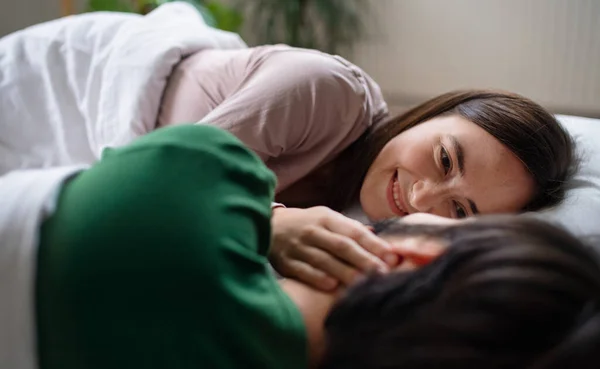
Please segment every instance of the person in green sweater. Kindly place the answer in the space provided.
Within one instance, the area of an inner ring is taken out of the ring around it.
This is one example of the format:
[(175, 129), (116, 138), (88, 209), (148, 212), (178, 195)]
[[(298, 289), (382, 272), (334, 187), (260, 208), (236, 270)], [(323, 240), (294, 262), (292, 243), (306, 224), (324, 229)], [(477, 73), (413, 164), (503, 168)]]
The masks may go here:
[(159, 129), (122, 148), (107, 150), (97, 164), (68, 181), (61, 190), (55, 212), (42, 224), (37, 262), (36, 309), (39, 365), (41, 369), (150, 368), (263, 368), (476, 368), (592, 368), (586, 363), (600, 339), (600, 268), (592, 252), (567, 232), (538, 220), (512, 216), (423, 224), (433, 216), (416, 215), (375, 224), (373, 232), (394, 246), (402, 261), (392, 273), (374, 272), (348, 288), (325, 293), (293, 280), (277, 280), (267, 263), (271, 236), (271, 205), (276, 179), (259, 158), (228, 133), (213, 127), (188, 125)]

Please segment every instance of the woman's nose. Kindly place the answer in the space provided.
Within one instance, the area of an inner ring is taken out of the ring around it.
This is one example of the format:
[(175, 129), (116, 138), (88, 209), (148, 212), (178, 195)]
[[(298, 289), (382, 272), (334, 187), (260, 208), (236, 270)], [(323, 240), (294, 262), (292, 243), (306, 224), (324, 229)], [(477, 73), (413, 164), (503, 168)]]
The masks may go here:
[(433, 213), (438, 205), (442, 203), (445, 196), (448, 191), (445, 185), (434, 181), (421, 180), (416, 182), (413, 186), (409, 199), (410, 206), (418, 212)]

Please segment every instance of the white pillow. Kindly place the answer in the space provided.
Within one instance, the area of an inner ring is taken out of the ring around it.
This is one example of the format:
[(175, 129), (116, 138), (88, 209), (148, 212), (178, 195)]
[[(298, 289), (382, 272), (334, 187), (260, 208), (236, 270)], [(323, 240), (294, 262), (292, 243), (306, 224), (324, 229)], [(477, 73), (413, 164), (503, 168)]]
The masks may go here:
[(600, 119), (596, 119), (561, 115), (555, 116), (573, 137), (576, 144), (576, 149), (581, 161), (579, 169), (567, 186), (565, 201), (555, 207), (538, 212), (541, 217), (563, 225), (577, 235), (600, 235)]

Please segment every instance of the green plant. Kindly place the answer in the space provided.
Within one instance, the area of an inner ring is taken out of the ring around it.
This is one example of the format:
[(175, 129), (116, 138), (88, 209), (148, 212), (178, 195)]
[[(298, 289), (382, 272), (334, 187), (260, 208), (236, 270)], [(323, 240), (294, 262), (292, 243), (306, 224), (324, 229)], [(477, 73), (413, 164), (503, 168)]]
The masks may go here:
[(242, 27), (244, 19), (241, 12), (232, 7), (227, 6), (217, 1), (206, 1), (205, 4), (206, 8), (211, 15), (214, 19), (215, 27), (224, 30), (238, 33)]
[(341, 50), (351, 49), (355, 42), (365, 34), (365, 27), (362, 21), (368, 13), (368, 0), (238, 0), (238, 7), (247, 13), (247, 20), (252, 23), (252, 31), (258, 42), (267, 44), (282, 43), (298, 47), (313, 48), (332, 53), (337, 53)]
[(87, 11), (106, 11), (129, 12), (137, 12), (135, 8), (137, 2), (125, 0), (90, 0), (88, 3)]
[(217, 1), (189, 0), (88, 0), (88, 11), (107, 11), (128, 12), (144, 14), (165, 3), (175, 1), (184, 1), (192, 5), (201, 13), (207, 24), (214, 27), (233, 32), (238, 32), (241, 27), (243, 22), (243, 18), (240, 12)]

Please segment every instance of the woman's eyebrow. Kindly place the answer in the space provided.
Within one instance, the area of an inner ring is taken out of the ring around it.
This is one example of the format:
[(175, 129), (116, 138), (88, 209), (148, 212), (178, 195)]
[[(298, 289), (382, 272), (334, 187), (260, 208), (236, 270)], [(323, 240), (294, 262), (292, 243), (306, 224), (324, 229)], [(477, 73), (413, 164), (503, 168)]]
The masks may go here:
[[(465, 176), (465, 166), (464, 164), (465, 160), (464, 149), (462, 145), (456, 137), (452, 135), (448, 135), (448, 138), (450, 141), (456, 156), (457, 160), (457, 165), (461, 176)], [(473, 214), (478, 214), (479, 211), (474, 201), (470, 199), (467, 199), (470, 207)]]

